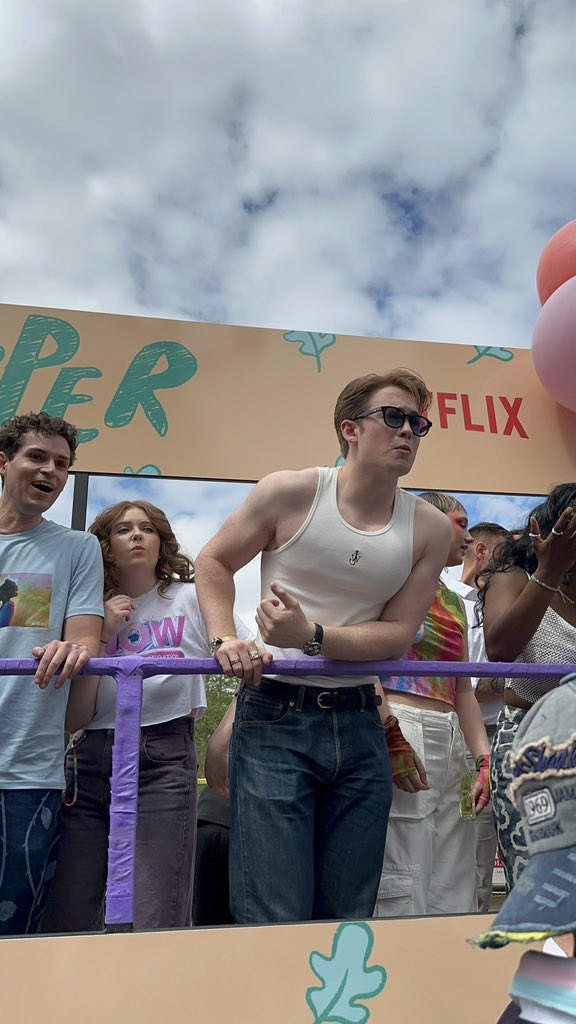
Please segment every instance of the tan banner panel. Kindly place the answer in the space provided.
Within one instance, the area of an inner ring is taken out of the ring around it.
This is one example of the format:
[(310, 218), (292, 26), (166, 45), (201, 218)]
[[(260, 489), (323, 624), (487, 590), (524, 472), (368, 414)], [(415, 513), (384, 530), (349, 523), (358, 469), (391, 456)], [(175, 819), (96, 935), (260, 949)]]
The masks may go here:
[(0, 964), (2, 987), (2, 1019), (11, 1024), (60, 1024), (68, 1016), (81, 1016), (82, 1024), (157, 1024), (164, 1021), (207, 1021), (223, 1024), (313, 1024), (317, 1022), (423, 1022), (439, 1024), (493, 1024), (508, 1001), (507, 993), (523, 948), (512, 945), (498, 951), (473, 949), (465, 940), (486, 929), (491, 917), (466, 917), (242, 928), (214, 929), (117, 935), (0, 940)]
[(0, 422), (19, 412), (41, 409), (68, 418), (83, 430), (77, 469), (97, 473), (141, 473), (189, 478), (255, 480), (274, 469), (334, 464), (340, 454), (331, 420), (337, 394), (352, 377), (403, 365), (420, 372), (434, 393), (432, 433), (422, 441), (414, 469), (404, 481), (405, 486), (504, 493), (545, 493), (553, 483), (576, 479), (576, 415), (557, 406), (538, 383), (528, 350), (450, 345), (223, 326), (94, 313), (0, 305)]

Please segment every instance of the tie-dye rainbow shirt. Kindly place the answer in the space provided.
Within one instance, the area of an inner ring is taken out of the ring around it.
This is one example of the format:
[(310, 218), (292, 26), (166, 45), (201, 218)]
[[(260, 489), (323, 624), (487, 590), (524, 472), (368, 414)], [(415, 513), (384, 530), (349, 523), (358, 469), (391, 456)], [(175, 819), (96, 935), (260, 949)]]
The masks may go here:
[[(458, 595), (439, 582), (432, 605), (417, 633), (405, 660), (422, 661), (463, 661), (465, 653), (465, 638), (467, 631), (466, 615)], [(456, 677), (442, 677), (402, 675), (398, 677), (381, 677), (382, 685), (388, 690), (408, 692), (425, 697), (437, 699), (454, 706), (456, 693)]]

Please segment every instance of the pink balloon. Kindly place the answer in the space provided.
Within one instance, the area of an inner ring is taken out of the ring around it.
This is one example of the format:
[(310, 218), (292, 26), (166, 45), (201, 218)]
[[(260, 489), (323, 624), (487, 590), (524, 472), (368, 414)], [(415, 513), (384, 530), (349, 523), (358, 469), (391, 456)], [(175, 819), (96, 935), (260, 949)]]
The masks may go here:
[(572, 411), (576, 412), (576, 277), (572, 277), (558, 288), (545, 303), (538, 316), (532, 338), (532, 354), (535, 371), (542, 385), (557, 402)]
[(576, 275), (576, 221), (571, 221), (555, 233), (545, 247), (540, 258), (537, 270), (537, 289), (541, 304), (544, 305), (557, 288)]

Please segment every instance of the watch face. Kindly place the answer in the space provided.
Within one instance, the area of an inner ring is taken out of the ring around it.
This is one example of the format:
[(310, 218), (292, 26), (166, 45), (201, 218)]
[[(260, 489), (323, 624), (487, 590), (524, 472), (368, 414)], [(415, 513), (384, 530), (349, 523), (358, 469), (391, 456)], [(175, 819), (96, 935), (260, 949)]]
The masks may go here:
[(302, 650), (306, 655), (311, 656), (316, 656), (320, 654), (321, 648), (321, 644), (317, 641), (313, 640), (305, 644)]

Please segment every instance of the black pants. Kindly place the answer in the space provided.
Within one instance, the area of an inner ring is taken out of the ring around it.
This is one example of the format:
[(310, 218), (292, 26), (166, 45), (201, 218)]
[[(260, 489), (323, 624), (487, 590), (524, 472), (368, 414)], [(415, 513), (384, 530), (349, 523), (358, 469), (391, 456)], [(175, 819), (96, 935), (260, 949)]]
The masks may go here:
[(229, 827), (198, 819), (193, 905), (193, 922), (195, 926), (225, 925), (234, 923), (230, 912), (229, 899), (229, 878), (228, 874), (229, 852)]

